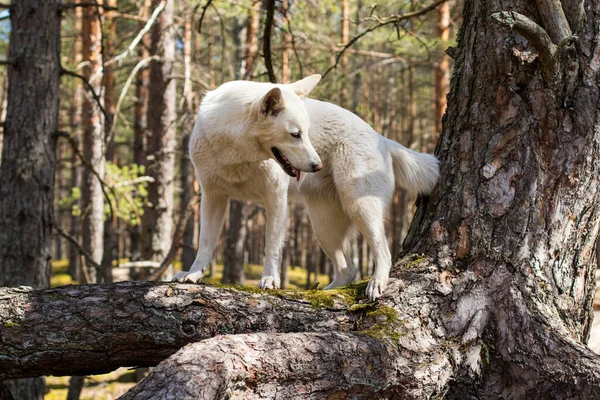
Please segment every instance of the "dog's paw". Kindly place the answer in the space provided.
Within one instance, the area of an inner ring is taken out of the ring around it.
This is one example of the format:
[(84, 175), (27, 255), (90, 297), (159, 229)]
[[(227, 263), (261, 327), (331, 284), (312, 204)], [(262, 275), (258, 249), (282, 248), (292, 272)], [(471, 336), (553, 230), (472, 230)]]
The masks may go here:
[(266, 289), (279, 289), (280, 285), (280, 281), (275, 278), (271, 276), (266, 276), (261, 279), (259, 284), (259, 288)]
[(388, 281), (388, 277), (386, 276), (384, 277), (372, 276), (368, 283), (365, 293), (370, 301), (374, 301), (378, 299), (383, 293), (387, 285)]
[(205, 271), (201, 270), (196, 272), (183, 271), (179, 272), (173, 277), (173, 281), (177, 281), (183, 283), (196, 283), (200, 282), (204, 275)]

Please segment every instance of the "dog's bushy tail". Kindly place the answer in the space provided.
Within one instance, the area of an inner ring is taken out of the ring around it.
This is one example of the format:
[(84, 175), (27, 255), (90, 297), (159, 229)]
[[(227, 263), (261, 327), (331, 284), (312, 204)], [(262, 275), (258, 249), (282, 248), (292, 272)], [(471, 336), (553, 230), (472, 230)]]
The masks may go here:
[(386, 146), (392, 157), (396, 184), (401, 187), (411, 192), (416, 193), (428, 194), (434, 189), (439, 177), (439, 160), (434, 156), (430, 154), (417, 152), (407, 148), (394, 141), (384, 138)]

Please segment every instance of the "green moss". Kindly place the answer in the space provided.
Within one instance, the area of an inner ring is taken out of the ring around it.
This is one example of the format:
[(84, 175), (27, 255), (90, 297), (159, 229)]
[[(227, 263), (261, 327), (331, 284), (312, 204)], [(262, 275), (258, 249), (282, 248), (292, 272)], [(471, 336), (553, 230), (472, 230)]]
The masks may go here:
[(397, 264), (400, 270), (405, 271), (412, 269), (417, 266), (427, 258), (424, 254), (412, 254), (403, 258), (395, 260), (394, 264)]
[(396, 345), (403, 335), (400, 331), (404, 324), (400, 321), (398, 313), (393, 307), (382, 305), (371, 311), (367, 312), (366, 317), (367, 320), (377, 321), (367, 329), (361, 332), (377, 340), (383, 341), (390, 340)]
[(481, 353), (481, 358), (486, 368), (490, 366), (491, 365), (490, 352), (489, 346), (482, 340), (480, 338), (479, 342), (482, 348)]
[(278, 292), (280, 296), (297, 300), (304, 300), (310, 303), (315, 308), (332, 308), (336, 303), (336, 301), (346, 306), (352, 306), (357, 304), (360, 299), (364, 298), (364, 292), (368, 281), (364, 280), (356, 283), (334, 289), (326, 290), (318, 290), (320, 289), (301, 291), (291, 291), (287, 290)]
[(7, 322), (3, 324), (3, 327), (6, 328), (10, 328), (17, 327), (21, 326), (21, 324), (17, 322), (13, 322), (11, 321), (12, 322)]

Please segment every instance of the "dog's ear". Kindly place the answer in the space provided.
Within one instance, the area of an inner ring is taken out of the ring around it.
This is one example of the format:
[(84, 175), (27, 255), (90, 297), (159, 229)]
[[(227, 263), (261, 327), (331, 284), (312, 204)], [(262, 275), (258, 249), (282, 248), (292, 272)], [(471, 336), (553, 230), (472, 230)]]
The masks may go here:
[(266, 116), (271, 115), (275, 117), (285, 108), (284, 101), (280, 88), (277, 87), (272, 89), (262, 98), (260, 112), (261, 110), (261, 115)]
[(316, 74), (307, 77), (299, 81), (290, 84), (290, 86), (295, 93), (301, 98), (304, 99), (308, 97), (308, 96), (321, 79), (321, 74)]

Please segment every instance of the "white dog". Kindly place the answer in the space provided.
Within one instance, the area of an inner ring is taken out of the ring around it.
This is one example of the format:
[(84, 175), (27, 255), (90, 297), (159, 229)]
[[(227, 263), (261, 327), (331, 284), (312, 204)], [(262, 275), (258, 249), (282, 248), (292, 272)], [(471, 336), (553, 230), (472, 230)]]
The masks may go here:
[(206, 94), (201, 104), (190, 142), (190, 155), (202, 188), (201, 209), (201, 232), (197, 256), (189, 272), (179, 272), (174, 279), (181, 282), (197, 282), (201, 280), (212, 258), (230, 198), (264, 203), (267, 219), (264, 270), (259, 286), (263, 288), (279, 288), (281, 259), (286, 230), (288, 196), (301, 197), (307, 207), (313, 229), (320, 244), (335, 266), (335, 278), (326, 289), (350, 284), (356, 278), (347, 244), (356, 227), (364, 235), (374, 255), (376, 267), (365, 291), (369, 299), (374, 300), (381, 296), (387, 284), (391, 263), (391, 257), (384, 229), (384, 221), (391, 202), (396, 184), (412, 192), (429, 193), (435, 185), (439, 174), (439, 162), (434, 156), (413, 151), (380, 135), (356, 115), (335, 105), (306, 98), (320, 80), (320, 75), (313, 75), (292, 84), (276, 84), (241, 81), (229, 82)]

